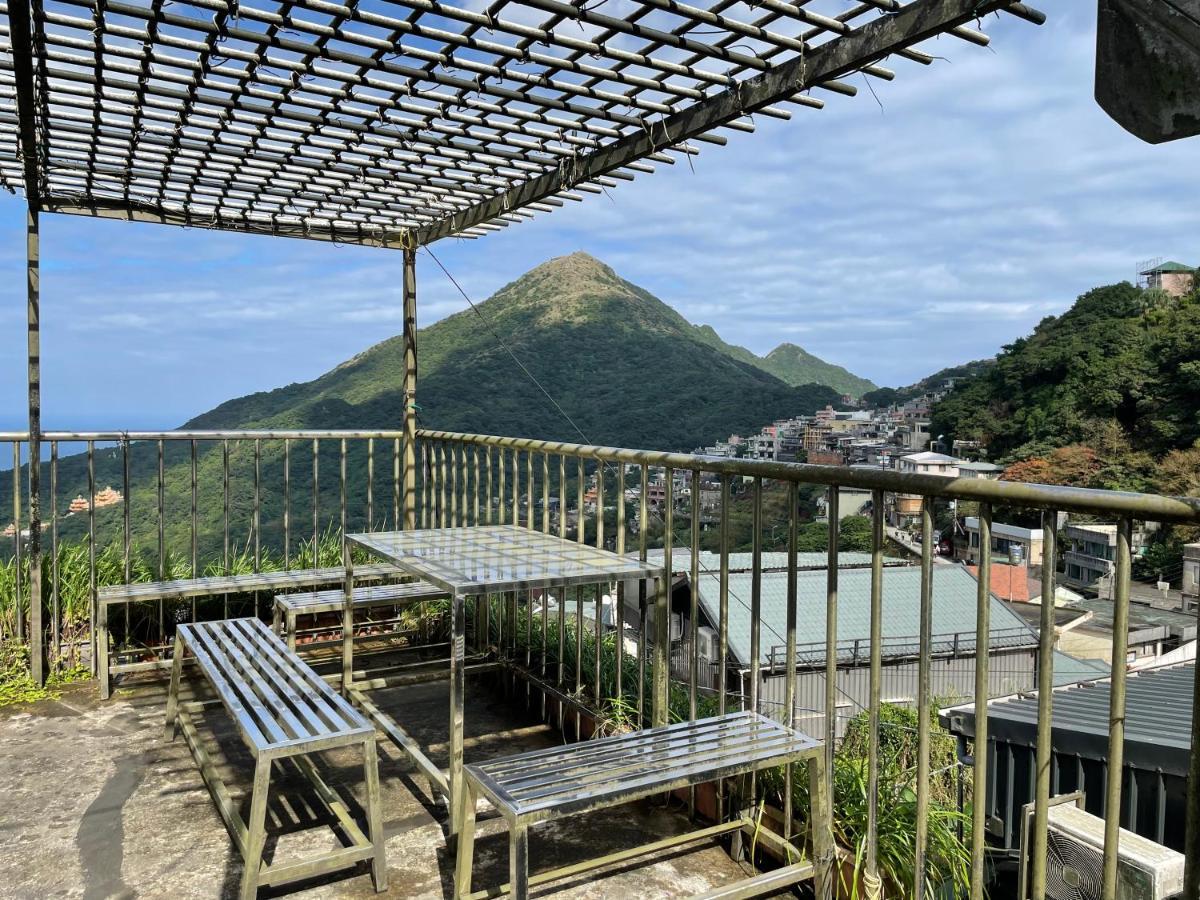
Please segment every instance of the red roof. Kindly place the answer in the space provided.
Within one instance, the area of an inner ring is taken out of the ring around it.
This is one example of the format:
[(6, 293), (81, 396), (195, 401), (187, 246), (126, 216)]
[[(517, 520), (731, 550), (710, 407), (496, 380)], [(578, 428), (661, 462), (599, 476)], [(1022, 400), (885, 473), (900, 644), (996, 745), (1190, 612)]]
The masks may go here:
[[(990, 587), (993, 594), (1001, 599), (1026, 602), (1030, 601), (1034, 595), (1031, 588), (1028, 566), (999, 563), (993, 563), (991, 567)], [(967, 567), (971, 574), (978, 577), (979, 566), (972, 565)]]

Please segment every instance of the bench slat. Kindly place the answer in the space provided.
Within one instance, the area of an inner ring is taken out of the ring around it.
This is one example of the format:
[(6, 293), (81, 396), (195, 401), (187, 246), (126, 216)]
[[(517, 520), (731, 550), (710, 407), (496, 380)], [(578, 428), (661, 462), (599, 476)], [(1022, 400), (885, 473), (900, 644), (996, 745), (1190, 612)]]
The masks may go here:
[(255, 754), (272, 751), (303, 752), (305, 745), (358, 736), (374, 731), (370, 723), (285, 645), (259, 619), (249, 618), (180, 625), (178, 629), (185, 647), (195, 655), (202, 670), (236, 722), (245, 740)]
[(465, 767), (469, 777), (478, 782), (506, 813), (517, 817), (549, 811), (568, 813), (639, 792), (654, 791), (658, 786), (692, 784), (717, 778), (716, 773), (747, 772), (794, 758), (819, 746), (819, 742), (754, 712), (741, 712), (545, 750)]
[[(444, 590), (425, 581), (414, 581), (409, 583), (355, 587), (352, 600), (356, 606), (384, 605), (394, 602), (416, 602), (443, 598), (447, 596)], [(341, 611), (344, 604), (344, 588), (318, 591), (275, 595), (275, 608), (302, 615)]]
[[(344, 579), (345, 571), (341, 566), (317, 569), (307, 569), (204, 577), (106, 586), (98, 590), (98, 600), (102, 603), (113, 603), (160, 599), (175, 599), (189, 597), (311, 587), (338, 583)], [(355, 567), (354, 574), (356, 580), (381, 578), (401, 574), (399, 569), (389, 564), (380, 563)]]

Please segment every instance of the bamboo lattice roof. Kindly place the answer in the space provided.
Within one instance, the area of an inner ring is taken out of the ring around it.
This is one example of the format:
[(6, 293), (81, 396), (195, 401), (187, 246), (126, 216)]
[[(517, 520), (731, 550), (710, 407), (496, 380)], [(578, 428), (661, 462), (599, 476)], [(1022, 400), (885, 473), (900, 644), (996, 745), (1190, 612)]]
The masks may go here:
[(985, 45), (974, 20), (999, 10), (1039, 24), (1045, 17), (1023, 4), (997, 0), (701, 0), (703, 7), (677, 0), (444, 0), (10, 0), (0, 8), (0, 184), (47, 211), (389, 246), (414, 246), (452, 235), (474, 237), (685, 159), (706, 144), (725, 144), (728, 133), (754, 131), (756, 118), (806, 116), (830, 94), (854, 95), (851, 74), (890, 81), (889, 57), (927, 65), (934, 59), (915, 45), (941, 35)]

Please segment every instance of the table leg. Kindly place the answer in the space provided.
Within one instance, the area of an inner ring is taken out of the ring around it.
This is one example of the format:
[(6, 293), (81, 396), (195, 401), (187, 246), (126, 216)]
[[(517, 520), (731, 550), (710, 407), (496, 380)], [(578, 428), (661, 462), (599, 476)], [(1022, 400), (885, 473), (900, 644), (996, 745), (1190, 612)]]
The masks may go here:
[(386, 836), (383, 829), (376, 740), (373, 735), (364, 745), (364, 771), (367, 801), (366, 806), (368, 830), (368, 835), (374, 850), (371, 866), (372, 880), (377, 893), (387, 890)]
[(456, 593), (451, 599), (450, 707), (449, 734), (449, 762), (448, 779), (450, 787), (450, 815), (449, 834), (456, 835), (459, 829), (459, 808), (462, 802), (463, 780), (462, 774), (463, 762), (464, 701), (465, 689), (465, 596)]
[(343, 558), (345, 569), (343, 617), (342, 626), (343, 635), (342, 648), (342, 666), (343, 670), (342, 685), (342, 694), (347, 695), (352, 686), (353, 678), (353, 584), (354, 584), (352, 555), (350, 543), (344, 540), (343, 545)]
[(460, 792), (460, 805), (457, 812), (460, 829), (458, 834), (457, 861), (455, 872), (455, 887), (454, 894), (455, 900), (463, 900), (470, 895), (471, 891), (474, 845), (474, 838), (477, 800), (473, 785), (467, 783)]
[(102, 602), (97, 604), (96, 622), (97, 634), (96, 644), (98, 658), (97, 669), (100, 685), (100, 699), (105, 700), (109, 699), (111, 692), (110, 658), (108, 620), (108, 604)]
[(528, 859), (528, 824), (512, 824), (510, 828), (510, 896), (515, 900), (528, 900), (529, 890)]
[(271, 767), (271, 759), (261, 756), (256, 762), (249, 819), (247, 823), (247, 834), (243, 872), (240, 889), (240, 900), (252, 900), (256, 899), (265, 841), (265, 819)]

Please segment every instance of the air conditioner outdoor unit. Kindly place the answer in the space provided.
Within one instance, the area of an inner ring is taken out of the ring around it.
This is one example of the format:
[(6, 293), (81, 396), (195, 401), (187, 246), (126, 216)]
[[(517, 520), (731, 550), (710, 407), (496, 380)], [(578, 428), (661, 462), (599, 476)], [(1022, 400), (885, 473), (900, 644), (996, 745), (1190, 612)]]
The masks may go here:
[[(1073, 795), (1070, 799), (1077, 802), (1053, 802), (1048, 811), (1048, 830), (1046, 884), (1046, 897), (1050, 900), (1092, 900), (1101, 896), (1104, 854), (1104, 819), (1088, 813), (1077, 804), (1082, 802), (1082, 795)], [(1119, 841), (1117, 900), (1165, 900), (1182, 896), (1183, 886), (1184, 855), (1135, 833), (1121, 828)], [(1023, 869), (1028, 869), (1032, 834), (1032, 804), (1026, 807)]]

